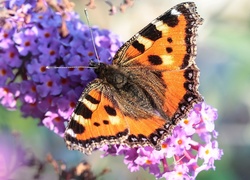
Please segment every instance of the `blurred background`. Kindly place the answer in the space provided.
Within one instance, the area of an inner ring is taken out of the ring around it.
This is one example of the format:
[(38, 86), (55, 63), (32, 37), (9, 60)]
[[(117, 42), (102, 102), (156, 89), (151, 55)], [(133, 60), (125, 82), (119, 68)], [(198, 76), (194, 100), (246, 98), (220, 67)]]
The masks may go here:
[[(200, 92), (204, 96), (206, 103), (218, 109), (219, 117), (216, 123), (216, 129), (219, 133), (218, 139), (220, 148), (225, 152), (220, 161), (215, 161), (216, 170), (203, 171), (198, 175), (197, 179), (215, 179), (226, 180), (249, 179), (250, 175), (250, 96), (250, 0), (235, 1), (231, 0), (210, 1), (202, 0), (194, 0), (198, 8), (198, 12), (204, 19), (204, 24), (198, 29), (198, 55), (196, 61), (201, 71), (200, 84)], [(44, 127), (37, 126), (38, 121), (30, 118), (22, 118), (20, 112), (16, 111), (12, 112), (6, 110), (0, 106), (0, 126), (4, 126), (5, 136), (0, 138), (11, 143), (14, 139), (8, 136), (8, 132), (18, 132), (20, 135), (20, 141), (23, 145), (35, 154), (38, 159), (45, 161), (46, 156), (49, 152), (56, 160), (61, 160), (67, 163), (69, 167), (75, 165), (84, 159), (89, 162), (95, 174), (100, 173), (104, 168), (108, 168), (112, 171), (106, 174), (98, 179), (154, 179), (152, 176), (143, 170), (135, 173), (130, 173), (123, 161), (123, 159), (118, 157), (110, 157), (100, 158), (100, 153), (96, 152), (89, 157), (75, 151), (68, 151), (65, 146), (63, 139), (59, 137)], [(109, 14), (109, 6), (103, 1), (96, 1), (96, 8), (89, 10), (90, 23), (101, 28), (107, 28), (120, 36), (121, 40), (126, 41), (147, 24), (161, 14), (173, 6), (184, 1), (158, 0), (151, 1), (147, 0), (140, 1), (135, 0), (133, 7), (129, 8), (123, 13), (119, 12), (111, 17)], [(76, 6), (75, 11), (79, 13), (84, 22), (83, 10), (87, 1), (79, 1), (75, 0)], [(40, 179), (57, 179), (54, 170), (50, 167)], [(25, 172), (19, 172), (17, 179), (30, 179)], [(111, 1), (114, 5), (118, 5), (123, 1)]]

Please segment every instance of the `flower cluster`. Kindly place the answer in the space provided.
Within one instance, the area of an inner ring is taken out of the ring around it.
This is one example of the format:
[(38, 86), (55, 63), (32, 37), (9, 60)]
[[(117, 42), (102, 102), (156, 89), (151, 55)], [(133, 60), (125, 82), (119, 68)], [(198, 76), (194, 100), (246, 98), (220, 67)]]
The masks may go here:
[(216, 140), (218, 134), (214, 128), (214, 122), (217, 118), (217, 110), (204, 103), (201, 103), (194, 106), (193, 110), (189, 114), (187, 118), (182, 120), (179, 125), (174, 128), (172, 136), (168, 137), (162, 144), (162, 149), (159, 151), (151, 147), (133, 148), (129, 148), (125, 146), (112, 146), (110, 149), (106, 146), (101, 149), (106, 152), (102, 156), (112, 155), (115, 156), (120, 155), (124, 156), (124, 163), (126, 163), (131, 172), (137, 171), (141, 168), (147, 170), (157, 178), (173, 179), (177, 180), (188, 179), (195, 179), (199, 172), (210, 169), (215, 169), (214, 162), (215, 160), (219, 160), (223, 154), (222, 150), (218, 148), (218, 143)]
[[(41, 120), (40, 124), (45, 126), (56, 133), (62, 136), (65, 130), (64, 122), (69, 118), (82, 91), (88, 82), (92, 80), (95, 76), (93, 70), (82, 68), (72, 68), (58, 69), (54, 68), (46, 69), (46, 66), (63, 67), (84, 66), (88, 66), (90, 60), (95, 60), (94, 48), (92, 42), (89, 27), (80, 21), (78, 15), (72, 11), (72, 4), (66, 1), (62, 4), (56, 4), (51, 1), (45, 1), (41, 0), (37, 1), (32, 0), (24, 5), (21, 1), (6, 1), (4, 12), (5, 16), (2, 16), (0, 30), (0, 103), (6, 108), (12, 110), (17, 108), (17, 101), (20, 100), (20, 108), (24, 117), (30, 116)], [(97, 28), (92, 28), (95, 43), (100, 60), (108, 64), (111, 60), (111, 58), (121, 45), (121, 43), (116, 35), (107, 30), (101, 30)]]

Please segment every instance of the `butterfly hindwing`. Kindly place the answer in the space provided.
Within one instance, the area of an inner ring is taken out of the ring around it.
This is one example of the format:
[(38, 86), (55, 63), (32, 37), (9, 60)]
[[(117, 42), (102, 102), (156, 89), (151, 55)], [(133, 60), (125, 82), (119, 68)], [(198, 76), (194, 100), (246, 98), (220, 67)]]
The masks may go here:
[(180, 120), (185, 117), (188, 112), (193, 106), (196, 103), (202, 101), (202, 98), (198, 91), (198, 87), (199, 83), (198, 79), (199, 75), (199, 71), (195, 64), (193, 64), (187, 67), (187, 68), (176, 71), (166, 71), (162, 72), (162, 77), (167, 85), (167, 88), (165, 92), (166, 101), (164, 101), (164, 105), (163, 108), (165, 111), (167, 116), (172, 117), (172, 123), (175, 124)]
[(127, 136), (128, 132), (128, 127), (126, 123), (123, 118), (123, 116), (118, 108), (109, 100), (105, 94), (105, 90), (103, 90), (102, 85), (97, 85), (98, 83), (93, 82), (87, 90), (85, 90), (78, 102), (78, 103), (72, 115), (67, 129), (65, 132), (65, 139), (67, 146), (71, 149), (79, 150), (87, 154), (96, 148), (103, 144), (115, 144), (122, 143)]

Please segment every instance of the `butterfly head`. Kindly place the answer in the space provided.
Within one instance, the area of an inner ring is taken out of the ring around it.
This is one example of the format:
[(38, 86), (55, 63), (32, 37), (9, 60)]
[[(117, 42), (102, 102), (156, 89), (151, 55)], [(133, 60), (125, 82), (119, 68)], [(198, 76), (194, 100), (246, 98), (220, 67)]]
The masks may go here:
[(128, 76), (125, 72), (121, 71), (118, 67), (114, 65), (110, 65), (98, 62), (90, 61), (90, 65), (89, 66), (94, 68), (95, 69), (94, 72), (96, 73), (97, 77), (97, 78), (101, 79), (103, 83), (107, 83), (118, 89), (123, 88), (126, 84), (128, 80)]
[(89, 67), (94, 69), (94, 71), (98, 77), (103, 76), (103, 74), (106, 70), (107, 69), (107, 65), (103, 63), (99, 62), (94, 62), (96, 61), (91, 60), (89, 64)]

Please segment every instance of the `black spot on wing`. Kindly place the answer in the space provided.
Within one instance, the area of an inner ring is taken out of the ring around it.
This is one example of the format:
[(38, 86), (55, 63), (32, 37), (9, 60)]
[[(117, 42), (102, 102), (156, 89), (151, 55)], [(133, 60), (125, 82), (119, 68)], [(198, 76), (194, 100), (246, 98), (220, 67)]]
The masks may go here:
[(170, 47), (167, 47), (166, 49), (167, 53), (170, 53), (174, 50)]
[(155, 25), (150, 23), (145, 29), (145, 30), (139, 33), (140, 35), (153, 41), (155, 41), (160, 38), (162, 37), (162, 32), (158, 30), (157, 29)]
[(161, 58), (162, 57), (160, 57), (156, 55), (149, 55), (148, 57), (148, 61), (153, 65), (161, 65), (163, 62)]
[(144, 53), (145, 49), (145, 46), (144, 45), (140, 43), (136, 40), (136, 42), (135, 40), (132, 44), (132, 46), (136, 49), (141, 53)]
[(184, 83), (184, 85), (185, 89), (192, 92), (195, 91), (195, 86), (194, 82), (190, 82), (188, 81)]
[(128, 136), (127, 140), (132, 143), (134, 143), (138, 142), (138, 138), (134, 135), (132, 134)]
[(197, 71), (199, 70), (194, 70), (193, 67), (189, 67), (189, 68), (185, 70), (184, 75), (184, 77), (190, 81), (194, 81), (195, 80), (197, 76)]
[(125, 129), (125, 130), (116, 134), (116, 138), (117, 136), (119, 138), (127, 135), (129, 131), (127, 130), (129, 129)]
[(68, 141), (69, 141), (73, 144), (77, 144), (80, 142), (75, 138), (71, 136), (71, 135), (66, 133), (65, 135), (65, 139)]
[(99, 104), (100, 101), (96, 99), (89, 95), (88, 95), (84, 98), (93, 104)]
[(150, 134), (149, 139), (151, 143), (155, 146), (157, 145), (158, 141), (160, 138), (161, 137), (157, 134), (155, 133), (151, 133), (153, 134)]
[(116, 114), (117, 114), (115, 109), (114, 108), (107, 105), (104, 106), (104, 107), (106, 111), (108, 114), (108, 115), (112, 116), (116, 116)]
[(72, 131), (76, 134), (81, 134), (85, 131), (85, 127), (81, 124), (76, 121), (77, 120), (72, 119), (69, 124), (68, 128), (74, 130)]
[(92, 112), (84, 103), (80, 102), (78, 102), (78, 104), (74, 112), (75, 114), (83, 116), (83, 118), (88, 119), (90, 119), (92, 116)]
[(93, 126), (99, 127), (100, 125), (100, 123), (96, 122), (92, 123), (95, 125)]
[(181, 69), (186, 68), (189, 64), (191, 57), (189, 54), (186, 54), (184, 57), (183, 62), (181, 66)]
[(107, 120), (103, 120), (103, 124), (108, 125), (109, 123), (109, 121)]
[(173, 41), (171, 37), (168, 37), (167, 40), (169, 43), (172, 43)]
[(163, 23), (167, 24), (168, 26), (173, 27), (177, 26), (179, 22), (178, 17), (179, 16), (171, 14), (171, 11), (169, 11), (162, 16), (157, 19), (163, 21)]
[(140, 142), (147, 142), (148, 140), (146, 136), (142, 134), (138, 134), (139, 143)]

